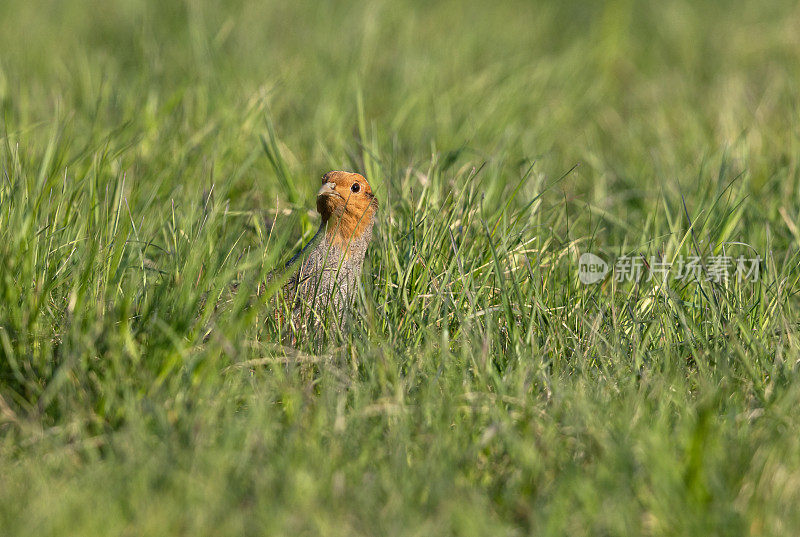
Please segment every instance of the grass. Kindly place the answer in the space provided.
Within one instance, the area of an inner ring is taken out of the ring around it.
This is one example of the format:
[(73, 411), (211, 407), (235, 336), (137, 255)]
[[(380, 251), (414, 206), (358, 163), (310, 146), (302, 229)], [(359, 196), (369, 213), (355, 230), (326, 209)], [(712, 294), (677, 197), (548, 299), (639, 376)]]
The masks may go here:
[[(513, 2), (490, 8), (483, 2), (266, 3), (252, 0), (112, 1), (3, 0), (0, 13), (0, 522), (3, 535), (795, 535), (800, 529), (799, 361), (800, 109), (800, 13), (795, 2)], [(268, 301), (252, 298), (259, 281), (311, 236), (319, 222), (311, 209), (319, 175), (330, 169), (354, 169), (366, 174), (382, 204), (352, 330), (322, 347), (280, 348)], [(760, 255), (758, 282), (667, 281), (579, 283), (578, 256), (583, 252), (677, 261), (681, 256)]]

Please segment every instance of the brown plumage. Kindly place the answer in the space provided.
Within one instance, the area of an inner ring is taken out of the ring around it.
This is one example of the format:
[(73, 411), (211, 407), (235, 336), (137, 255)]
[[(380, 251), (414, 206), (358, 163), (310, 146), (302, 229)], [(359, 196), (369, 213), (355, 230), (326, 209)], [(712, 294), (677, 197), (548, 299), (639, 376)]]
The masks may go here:
[(333, 170), (322, 177), (322, 185), (317, 195), (316, 206), (322, 219), (318, 231), (309, 243), (287, 263), (286, 268), (292, 274), (282, 289), (284, 303), (290, 307), (293, 332), (311, 330), (319, 336), (323, 323), (330, 327), (341, 328), (356, 291), (367, 247), (371, 239), (378, 203), (368, 182), (361, 174)]

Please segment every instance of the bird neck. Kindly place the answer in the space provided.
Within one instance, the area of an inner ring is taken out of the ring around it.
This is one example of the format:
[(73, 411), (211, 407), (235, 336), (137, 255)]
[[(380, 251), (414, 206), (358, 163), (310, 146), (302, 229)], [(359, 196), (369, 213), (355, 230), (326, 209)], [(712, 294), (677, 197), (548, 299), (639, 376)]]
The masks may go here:
[(347, 257), (361, 249), (365, 250), (370, 239), (374, 220), (371, 213), (355, 214), (347, 211), (340, 214), (334, 214), (322, 221), (319, 233), (324, 231), (326, 242), (335, 247)]

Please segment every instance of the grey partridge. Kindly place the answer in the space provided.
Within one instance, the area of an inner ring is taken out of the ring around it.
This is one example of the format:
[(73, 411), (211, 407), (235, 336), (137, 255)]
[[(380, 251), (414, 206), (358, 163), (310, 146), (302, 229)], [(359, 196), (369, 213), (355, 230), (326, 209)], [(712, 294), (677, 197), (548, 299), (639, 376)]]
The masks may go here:
[(310, 330), (319, 336), (323, 327), (342, 329), (357, 289), (367, 248), (371, 239), (378, 203), (367, 180), (361, 174), (341, 171), (331, 171), (322, 176), (322, 184), (317, 194), (316, 205), (321, 218), (320, 226), (314, 237), (287, 263), (285, 268), (291, 275), (283, 286), (281, 294), (290, 314), (293, 327), (292, 342), (296, 342), (296, 335)]

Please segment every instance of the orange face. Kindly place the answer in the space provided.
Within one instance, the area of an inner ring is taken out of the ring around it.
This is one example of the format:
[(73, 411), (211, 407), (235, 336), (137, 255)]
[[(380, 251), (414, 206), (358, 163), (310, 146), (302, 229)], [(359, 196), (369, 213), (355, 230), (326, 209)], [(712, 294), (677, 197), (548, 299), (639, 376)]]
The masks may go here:
[(328, 232), (337, 234), (341, 239), (348, 240), (359, 237), (363, 231), (372, 223), (378, 204), (369, 184), (361, 174), (339, 171), (333, 171), (325, 174), (322, 178), (322, 185), (317, 196), (317, 210), (321, 214), (323, 221), (328, 223)]

